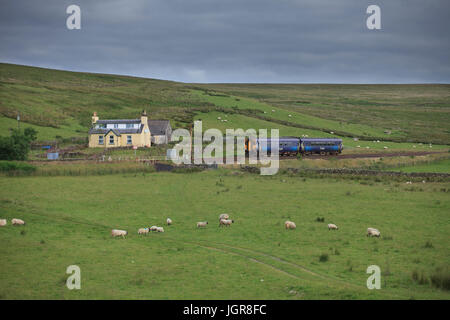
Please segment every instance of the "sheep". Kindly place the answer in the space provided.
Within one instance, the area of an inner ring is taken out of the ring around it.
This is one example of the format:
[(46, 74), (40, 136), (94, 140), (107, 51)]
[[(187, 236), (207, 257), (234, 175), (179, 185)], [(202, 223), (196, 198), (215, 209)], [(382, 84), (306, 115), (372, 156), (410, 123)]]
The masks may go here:
[(360, 148), (360, 145), (355, 146), (358, 148)]
[(164, 232), (164, 228), (162, 227), (157, 227), (156, 231), (159, 232)]
[(206, 221), (202, 221), (204, 222), (197, 222), (197, 228), (203, 227), (207, 227), (205, 226), (209, 223)]
[(167, 218), (166, 222), (168, 223), (166, 224), (170, 226), (172, 224), (172, 220), (169, 218)]
[(6, 226), (7, 224), (7, 220), (5, 219), (0, 219), (0, 226)]
[(128, 234), (128, 232), (124, 230), (112, 229), (111, 234), (112, 237), (122, 236), (124, 238), (126, 237), (124, 236)]
[(407, 181), (406, 184), (412, 184), (412, 182), (411, 181)]
[(368, 228), (367, 231), (367, 236), (371, 236), (380, 237), (380, 231), (374, 228)]
[(287, 116), (292, 117), (292, 115), (290, 114)]
[(138, 234), (148, 234), (149, 232), (149, 228), (141, 228), (138, 230)]
[(296, 224), (294, 222), (290, 221), (286, 221), (285, 224), (284, 223), (286, 229), (296, 229)]
[(234, 220), (228, 219), (221, 219), (219, 222), (219, 227), (224, 225), (225, 226), (230, 226), (233, 222), (234, 224)]
[(388, 147), (386, 146), (382, 147), (385, 149), (388, 149)]
[(157, 231), (158, 226), (157, 228), (157, 226), (152, 226), (148, 229), (151, 231)]
[(229, 219), (229, 215), (224, 213), (225, 214), (220, 214), (219, 218), (219, 222), (221, 219)]
[(338, 229), (337, 225), (333, 224), (328, 224), (328, 229), (331, 230), (338, 230)]
[(334, 134), (334, 132), (332, 131), (330, 131), (330, 134)]
[(19, 219), (12, 219), (11, 221), (12, 225), (25, 225), (25, 222), (23, 220)]

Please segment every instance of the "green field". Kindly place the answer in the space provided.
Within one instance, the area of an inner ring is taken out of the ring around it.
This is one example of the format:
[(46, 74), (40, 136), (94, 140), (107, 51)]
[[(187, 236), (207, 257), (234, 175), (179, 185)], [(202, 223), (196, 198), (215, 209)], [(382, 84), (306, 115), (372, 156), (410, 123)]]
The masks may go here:
[[(421, 284), (413, 280), (412, 273), (423, 274), (427, 279), (439, 269), (448, 279), (450, 219), (449, 183), (426, 183), (419, 189), (411, 189), (403, 183), (385, 181), (367, 184), (357, 180), (314, 179), (283, 175), (267, 177), (223, 169), (190, 174), (170, 173), (123, 174), (81, 177), (0, 177), (0, 218), (23, 218), (27, 225), (0, 227), (0, 299), (320, 299), (450, 299), (449, 292), (432, 286), (429, 282)], [(373, 264), (380, 266), (382, 273), (382, 289), (369, 291), (366, 286), (366, 268)], [(69, 290), (65, 287), (66, 267), (74, 264), (81, 268), (81, 290)], [(137, 228), (161, 224), (167, 232), (141, 236), (137, 235)], [(228, 212), (236, 222), (229, 228), (218, 228), (218, 214)], [(130, 232), (126, 239), (110, 238), (110, 228), (126, 229)], [(381, 238), (366, 238), (366, 227), (377, 227), (381, 232)], [(285, 220), (295, 221), (298, 229), (288, 231), (282, 226)], [(209, 221), (206, 229), (196, 229), (196, 221)], [(326, 223), (335, 223), (341, 228), (337, 231), (328, 231)], [(164, 225), (167, 216), (175, 222), (171, 227)], [(326, 222), (316, 222), (316, 217), (324, 217)], [(327, 257), (328, 261), (320, 261), (320, 256)]]
[(397, 169), (398, 171), (405, 172), (421, 172), (442, 173), (450, 173), (450, 159), (446, 159), (444, 160), (438, 161), (430, 163), (419, 164), (410, 166), (405, 166)]

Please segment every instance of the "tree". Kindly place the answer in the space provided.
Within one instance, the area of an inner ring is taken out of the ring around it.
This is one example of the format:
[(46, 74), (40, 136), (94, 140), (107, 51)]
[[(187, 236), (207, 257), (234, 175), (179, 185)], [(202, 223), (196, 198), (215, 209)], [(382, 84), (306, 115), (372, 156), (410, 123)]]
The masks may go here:
[(12, 129), (10, 137), (0, 137), (0, 160), (26, 160), (30, 150), (30, 146), (32, 141), (36, 140), (37, 131), (31, 128), (26, 128), (24, 132), (18, 129)]

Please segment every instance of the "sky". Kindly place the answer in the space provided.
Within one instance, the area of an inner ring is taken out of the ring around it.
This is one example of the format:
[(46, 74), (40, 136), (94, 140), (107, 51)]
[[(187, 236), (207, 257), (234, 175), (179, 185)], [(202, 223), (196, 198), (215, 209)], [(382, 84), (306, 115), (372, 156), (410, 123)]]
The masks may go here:
[[(74, 71), (119, 74), (186, 82), (257, 83), (450, 83), (450, 1), (444, 0), (196, 0), (0, 0), (0, 62), (11, 63)], [(69, 30), (66, 25), (68, 5), (77, 4), (81, 10), (81, 29)], [(381, 13), (381, 30), (369, 30), (365, 22), (369, 16), (366, 12), (369, 5), (379, 5)]]

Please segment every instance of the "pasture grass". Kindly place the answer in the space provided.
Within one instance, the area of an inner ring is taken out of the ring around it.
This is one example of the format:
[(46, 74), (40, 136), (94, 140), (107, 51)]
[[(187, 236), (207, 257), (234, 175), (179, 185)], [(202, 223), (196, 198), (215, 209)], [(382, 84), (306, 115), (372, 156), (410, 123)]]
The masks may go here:
[[(371, 185), (363, 185), (353, 180), (302, 178), (288, 175), (262, 176), (229, 170), (218, 170), (179, 174), (164, 172), (137, 175), (128, 173), (102, 176), (0, 177), (0, 218), (23, 218), (27, 225), (0, 227), (0, 298), (6, 299), (312, 299), (450, 299), (448, 291), (441, 285), (434, 286), (431, 280), (422, 284), (412, 279), (413, 270), (422, 270), (429, 280), (439, 267), (440, 274), (433, 277), (435, 283), (444, 283), (450, 261), (448, 253), (450, 225), (448, 215), (450, 204), (448, 195), (434, 190), (449, 187), (449, 183), (427, 183), (421, 192), (410, 192), (395, 182), (376, 182)], [(382, 273), (382, 290), (367, 290), (366, 285), (366, 268), (373, 264), (379, 265)], [(67, 290), (65, 269), (72, 264), (81, 266), (82, 290)], [(136, 229), (153, 225), (163, 225), (166, 232), (139, 236)], [(218, 227), (218, 214), (227, 212), (236, 222), (229, 227)], [(112, 239), (109, 234), (112, 227), (129, 230), (127, 239)], [(366, 238), (366, 227), (375, 227), (381, 231), (381, 238)], [(285, 230), (283, 224), (287, 219), (296, 222), (297, 230)], [(207, 228), (197, 230), (196, 221), (209, 221)], [(326, 222), (339, 225), (339, 231), (329, 231)], [(167, 216), (173, 220), (173, 226), (165, 226)], [(427, 241), (433, 242), (433, 248), (423, 248)], [(316, 223), (316, 217), (323, 217), (326, 223)], [(322, 254), (329, 256), (327, 261), (320, 262)]]

